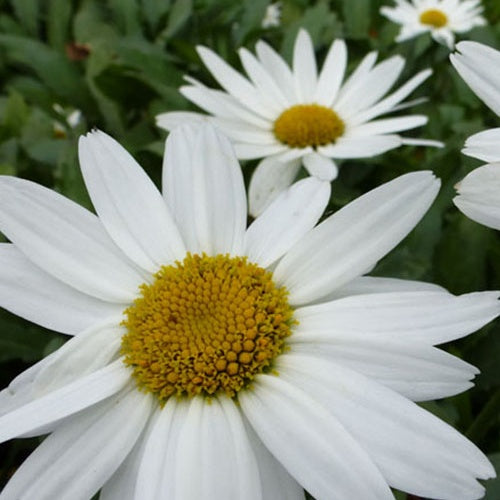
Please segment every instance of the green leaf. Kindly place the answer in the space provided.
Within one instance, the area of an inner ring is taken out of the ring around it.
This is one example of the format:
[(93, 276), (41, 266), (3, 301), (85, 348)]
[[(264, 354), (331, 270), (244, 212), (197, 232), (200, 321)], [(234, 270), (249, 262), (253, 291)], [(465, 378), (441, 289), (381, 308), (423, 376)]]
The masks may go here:
[(371, 0), (350, 0), (342, 3), (343, 7), (344, 25), (347, 36), (351, 38), (367, 38), (370, 25), (371, 13)]
[(28, 119), (30, 111), (22, 95), (17, 92), (13, 91), (8, 98), (3, 110), (2, 125), (2, 129), (0, 133), (0, 137), (11, 136), (15, 136), (19, 135), (22, 128)]
[(140, 15), (139, 6), (136, 0), (109, 0), (109, 3), (114, 12), (116, 22), (122, 32), (128, 35), (135, 35), (141, 33)]
[(495, 454), (488, 455), (488, 457), (495, 469), (497, 477), (493, 479), (489, 480), (485, 482), (486, 493), (483, 500), (498, 500), (500, 497), (500, 453), (493, 453)]
[(10, 0), (15, 13), (21, 24), (29, 35), (36, 36), (38, 31), (38, 22), (39, 10), (41, 3), (37, 0)]
[(166, 14), (170, 8), (171, 4), (170, 0), (141, 0), (142, 10), (145, 18), (152, 30), (156, 30), (160, 24), (163, 18)]
[(8, 58), (17, 64), (21, 64), (31, 69), (51, 90), (58, 98), (74, 103), (75, 107), (84, 108), (87, 104), (88, 94), (77, 68), (68, 61), (65, 56), (41, 42), (23, 37), (6, 35), (0, 35), (0, 45), (6, 49)]
[(49, 0), (47, 11), (47, 36), (50, 44), (54, 49), (63, 50), (69, 34), (71, 17), (72, 15), (72, 4), (67, 0)]
[(162, 39), (167, 39), (175, 35), (179, 31), (180, 31), (187, 21), (191, 15), (193, 7), (192, 0), (175, 0), (170, 12), (166, 29), (164, 31), (160, 37)]

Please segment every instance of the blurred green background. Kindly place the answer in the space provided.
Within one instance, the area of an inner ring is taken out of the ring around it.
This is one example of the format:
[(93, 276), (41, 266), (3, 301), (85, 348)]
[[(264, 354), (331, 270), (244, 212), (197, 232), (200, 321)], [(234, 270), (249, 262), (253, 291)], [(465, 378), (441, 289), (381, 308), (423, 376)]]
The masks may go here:
[[(466, 219), (453, 205), (454, 184), (482, 162), (465, 157), (459, 152), (468, 135), (500, 124), (498, 118), (468, 89), (448, 62), (448, 49), (433, 42), (427, 34), (399, 45), (393, 42), (399, 28), (378, 14), (380, 6), (391, 2), (363, 0), (329, 1), (282, 0), (282, 21), (280, 27), (261, 28), (268, 0), (81, 0), (0, 0), (0, 174), (13, 175), (39, 182), (90, 208), (77, 161), (77, 137), (95, 127), (110, 133), (133, 154), (158, 184), (160, 177), (165, 133), (154, 126), (154, 115), (167, 110), (195, 109), (176, 91), (186, 72), (215, 87), (215, 83), (201, 64), (194, 47), (198, 44), (208, 45), (237, 68), (241, 68), (235, 50), (242, 45), (252, 49), (257, 39), (264, 38), (289, 60), (297, 30), (303, 26), (311, 33), (320, 62), (335, 37), (348, 40), (350, 71), (370, 49), (380, 51), (380, 60), (398, 52), (408, 60), (401, 82), (428, 66), (435, 72), (411, 97), (428, 96), (429, 100), (414, 110), (429, 116), (429, 124), (413, 134), (446, 142), (443, 149), (404, 147), (370, 160), (343, 162), (339, 179), (335, 180), (329, 214), (368, 190), (407, 171), (432, 169), (444, 184), (432, 209), (409, 237), (378, 265), (373, 274), (436, 282), (457, 294), (471, 291), (500, 289), (500, 234)], [(477, 377), (475, 388), (459, 396), (422, 405), (462, 431), (488, 454), (500, 474), (500, 324), (499, 320), (470, 337), (443, 347), (479, 367), (482, 373)], [(5, 387), (14, 376), (64, 343), (65, 338), (0, 310), (0, 386)], [(36, 439), (15, 440), (0, 446), (0, 487), (40, 441)], [(489, 25), (466, 33), (458, 39), (473, 39), (500, 49), (500, 1), (483, 0)], [(500, 480), (487, 482), (487, 499), (500, 499)], [(247, 162), (243, 169), (247, 182), (256, 162)]]

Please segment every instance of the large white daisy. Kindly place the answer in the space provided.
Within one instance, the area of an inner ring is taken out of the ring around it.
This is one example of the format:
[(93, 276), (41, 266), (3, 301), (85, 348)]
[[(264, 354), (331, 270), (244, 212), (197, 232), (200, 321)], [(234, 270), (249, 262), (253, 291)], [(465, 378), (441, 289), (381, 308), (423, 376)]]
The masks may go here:
[(477, 26), (485, 25), (486, 21), (482, 14), (481, 0), (395, 0), (397, 4), (393, 7), (382, 6), (380, 12), (392, 21), (402, 26), (396, 41), (400, 42), (415, 37), (424, 33), (429, 32), (434, 40), (445, 45), (452, 49), (455, 42), (455, 33), (464, 33)]
[[(475, 134), (468, 138), (462, 153), (491, 163), (478, 168), (471, 172), (457, 185), (458, 196), (454, 198), (455, 205), (466, 215), (477, 222), (496, 229), (500, 229), (500, 128), (495, 128)], [(482, 101), (500, 117), (500, 51), (479, 43), (467, 41), (457, 44), (457, 52), (450, 55), (450, 60), (460, 75)]]
[(0, 245), (0, 300), (6, 309), (46, 327), (74, 336), (64, 346), (17, 377), (0, 395), (0, 440), (51, 433), (14, 475), (1, 494), (1, 500), (89, 499), (101, 489), (100, 500), (303, 500), (305, 487), (316, 499), (392, 499), (389, 485), (424, 497), (454, 499), (478, 499), (485, 489), (474, 479), (494, 476), (492, 466), (481, 452), (455, 430), (412, 402), (453, 395), (469, 388), (477, 369), (433, 346), (472, 333), (499, 314), (498, 292), (473, 293), (457, 297), (431, 284), (361, 276), (409, 232), (431, 204), (440, 185), (430, 172), (410, 173), (367, 193), (314, 228), (329, 198), (329, 184), (312, 178), (301, 180), (278, 198), (246, 229), (246, 200), (240, 167), (227, 140), (210, 128), (179, 128), (167, 140), (162, 196), (132, 157), (109, 136), (97, 131), (80, 140), (80, 163), (97, 216), (52, 191), (25, 180), (3, 176), (0, 182), (0, 228), (13, 243)]
[(369, 53), (342, 85), (347, 63), (347, 50), (344, 40), (336, 40), (331, 46), (318, 76), (314, 49), (310, 36), (305, 30), (300, 30), (295, 43), (292, 68), (265, 42), (259, 41), (256, 46), (256, 56), (243, 47), (238, 52), (249, 79), (241, 75), (207, 47), (198, 47), (198, 52), (203, 62), (224, 90), (211, 89), (190, 77), (185, 78), (190, 84), (180, 88), (181, 94), (212, 115), (189, 112), (169, 112), (157, 116), (158, 125), (170, 131), (180, 124), (207, 119), (225, 132), (232, 140), (238, 159), (264, 158), (255, 171), (249, 189), (250, 214), (259, 215), (279, 193), (293, 182), (302, 163), (311, 176), (330, 181), (337, 176), (337, 168), (333, 160), (372, 157), (405, 144), (415, 144), (441, 146), (439, 142), (402, 137), (397, 133), (426, 124), (428, 118), (423, 115), (409, 115), (378, 119), (382, 115), (402, 109), (414, 103), (400, 103), (431, 74), (431, 70), (423, 70), (398, 89), (385, 97), (402, 72), (405, 62), (401, 56), (394, 56), (376, 65), (377, 53)]

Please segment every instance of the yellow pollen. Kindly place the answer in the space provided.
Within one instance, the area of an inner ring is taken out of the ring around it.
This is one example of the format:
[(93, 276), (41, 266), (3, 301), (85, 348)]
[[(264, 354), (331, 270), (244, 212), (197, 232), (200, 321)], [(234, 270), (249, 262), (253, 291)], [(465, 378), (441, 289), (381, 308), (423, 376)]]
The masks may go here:
[(281, 352), (294, 324), (293, 311), (287, 300), (287, 289), (274, 285), (271, 273), (241, 257), (196, 255), (188, 254), (183, 261), (161, 268), (152, 284), (144, 284), (140, 287), (141, 295), (125, 312), (126, 319), (122, 323), (128, 331), (123, 335), (121, 351), (125, 364), (132, 368), (138, 388), (155, 394), (163, 405), (170, 396), (212, 395), (220, 391), (231, 397), (249, 384), (256, 374), (270, 370), (273, 361)]
[(425, 11), (420, 15), (420, 22), (423, 24), (432, 26), (436, 28), (440, 28), (444, 26), (448, 23), (448, 19), (446, 15), (441, 11), (437, 9), (429, 9)]
[(284, 111), (275, 121), (273, 130), (276, 137), (279, 141), (291, 147), (298, 148), (303, 148), (309, 146), (316, 147), (333, 143), (344, 133), (345, 125), (338, 115), (331, 109), (317, 104), (309, 104), (305, 105), (296, 105)]

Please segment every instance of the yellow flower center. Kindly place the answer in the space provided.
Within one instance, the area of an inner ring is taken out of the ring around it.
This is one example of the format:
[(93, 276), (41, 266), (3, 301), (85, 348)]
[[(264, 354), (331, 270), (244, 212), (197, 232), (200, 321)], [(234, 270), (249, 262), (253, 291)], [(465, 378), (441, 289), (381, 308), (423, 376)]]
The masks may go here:
[(180, 396), (209, 395), (221, 392), (233, 397), (241, 389), (248, 385), (255, 375), (270, 369), (273, 359), (283, 351), (286, 337), (290, 335), (293, 323), (293, 311), (287, 300), (287, 289), (274, 285), (271, 273), (241, 257), (194, 255), (188, 254), (183, 261), (170, 266), (163, 266), (156, 275), (153, 283), (141, 285), (141, 296), (125, 312), (126, 318), (123, 323), (127, 330), (122, 339), (122, 352), (125, 364), (132, 368), (138, 387), (156, 395), (162, 404), (172, 395)]
[(432, 26), (436, 28), (440, 28), (446, 25), (448, 21), (447, 16), (441, 11), (437, 9), (429, 9), (425, 11), (420, 15), (420, 22), (423, 24)]
[(308, 146), (315, 147), (333, 143), (343, 134), (345, 127), (344, 123), (336, 113), (332, 109), (316, 104), (308, 104), (306, 105), (296, 105), (284, 111), (275, 121), (273, 130), (276, 137), (279, 141), (291, 147), (298, 148), (303, 148)]

